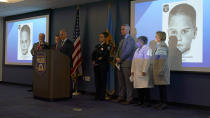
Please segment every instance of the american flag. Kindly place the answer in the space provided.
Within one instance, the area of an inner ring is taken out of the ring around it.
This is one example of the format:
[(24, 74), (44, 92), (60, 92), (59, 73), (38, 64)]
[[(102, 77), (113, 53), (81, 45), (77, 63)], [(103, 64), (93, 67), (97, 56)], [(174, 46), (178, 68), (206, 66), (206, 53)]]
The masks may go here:
[(74, 43), (74, 51), (72, 56), (73, 62), (73, 66), (71, 71), (71, 75), (74, 79), (75, 76), (81, 76), (82, 74), (82, 59), (81, 48), (80, 35), (79, 20), (79, 6), (77, 9), (76, 16), (75, 25), (74, 32), (73, 36), (74, 35), (73, 39)]

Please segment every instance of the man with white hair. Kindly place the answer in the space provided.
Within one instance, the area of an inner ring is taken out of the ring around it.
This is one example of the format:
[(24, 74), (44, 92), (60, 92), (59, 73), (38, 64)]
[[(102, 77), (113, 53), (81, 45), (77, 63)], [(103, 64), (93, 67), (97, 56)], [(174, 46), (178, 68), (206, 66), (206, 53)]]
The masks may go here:
[(119, 66), (120, 64), (120, 67), (118, 71), (118, 91), (119, 89), (118, 97), (116, 101), (117, 102), (121, 102), (124, 104), (131, 104), (133, 98), (132, 91), (132, 84), (129, 79), (131, 71), (131, 65), (133, 56), (135, 49), (135, 42), (133, 38), (129, 33), (130, 33), (130, 26), (127, 24), (125, 24), (121, 26), (121, 32), (122, 38), (119, 44), (118, 50), (117, 53), (116, 61)]

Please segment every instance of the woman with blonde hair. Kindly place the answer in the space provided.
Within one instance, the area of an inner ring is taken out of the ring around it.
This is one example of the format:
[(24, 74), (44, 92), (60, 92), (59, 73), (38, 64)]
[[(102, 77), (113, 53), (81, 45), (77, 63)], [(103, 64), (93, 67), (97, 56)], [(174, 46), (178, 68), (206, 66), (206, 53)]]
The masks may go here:
[(171, 84), (170, 83), (170, 73), (168, 61), (168, 47), (165, 42), (166, 38), (166, 33), (161, 31), (157, 31), (159, 32), (156, 32), (156, 36), (155, 38), (156, 44), (157, 42), (156, 48), (153, 54), (153, 77), (154, 85), (158, 86), (159, 87), (160, 97), (160, 103), (156, 105), (156, 109), (157, 108), (161, 110), (165, 109), (167, 106), (167, 85)]

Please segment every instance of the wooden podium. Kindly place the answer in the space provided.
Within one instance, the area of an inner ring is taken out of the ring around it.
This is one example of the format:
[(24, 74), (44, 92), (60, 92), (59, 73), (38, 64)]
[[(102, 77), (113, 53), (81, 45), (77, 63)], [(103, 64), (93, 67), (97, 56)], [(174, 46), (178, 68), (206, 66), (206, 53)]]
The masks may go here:
[(69, 57), (63, 54), (58, 51), (51, 49), (47, 50), (43, 50), (38, 52), (33, 61), (34, 68), (34, 72), (33, 91), (34, 97), (37, 98), (45, 99), (50, 100), (55, 100), (69, 98), (70, 96), (70, 77), (69, 79), (70, 73), (70, 61)]

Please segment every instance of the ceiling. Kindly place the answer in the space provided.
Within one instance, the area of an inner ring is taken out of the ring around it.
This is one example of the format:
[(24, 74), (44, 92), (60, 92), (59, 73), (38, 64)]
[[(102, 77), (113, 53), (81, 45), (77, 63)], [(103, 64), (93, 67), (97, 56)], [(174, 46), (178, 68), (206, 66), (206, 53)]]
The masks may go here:
[(0, 17), (15, 15), (20, 14), (36, 11), (52, 8), (58, 8), (70, 6), (74, 5), (90, 3), (93, 2), (102, 1), (104, 0), (25, 0), (20, 2), (14, 3), (4, 3), (0, 2)]

